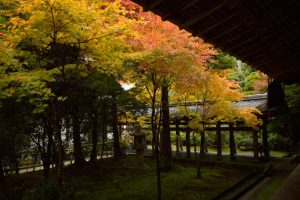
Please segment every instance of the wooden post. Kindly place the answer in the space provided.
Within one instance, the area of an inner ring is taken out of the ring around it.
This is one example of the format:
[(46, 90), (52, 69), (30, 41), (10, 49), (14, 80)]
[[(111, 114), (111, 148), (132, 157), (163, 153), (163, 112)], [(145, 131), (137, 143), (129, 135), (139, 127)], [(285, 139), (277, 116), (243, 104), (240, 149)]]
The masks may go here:
[(217, 122), (216, 127), (217, 143), (217, 160), (222, 160), (222, 141), (221, 130), (221, 126), (220, 122)]
[(258, 159), (258, 134), (256, 130), (253, 130), (253, 145), (254, 149), (253, 150), (254, 154), (254, 158)]
[(262, 132), (263, 146), (264, 158), (265, 160), (269, 160), (269, 148), (268, 139), (268, 135), (266, 126), (267, 120), (264, 120), (264, 122), (262, 128)]
[(231, 160), (235, 160), (236, 159), (235, 154), (236, 154), (235, 141), (234, 134), (233, 125), (231, 122), (229, 125), (229, 140), (230, 154), (230, 158)]

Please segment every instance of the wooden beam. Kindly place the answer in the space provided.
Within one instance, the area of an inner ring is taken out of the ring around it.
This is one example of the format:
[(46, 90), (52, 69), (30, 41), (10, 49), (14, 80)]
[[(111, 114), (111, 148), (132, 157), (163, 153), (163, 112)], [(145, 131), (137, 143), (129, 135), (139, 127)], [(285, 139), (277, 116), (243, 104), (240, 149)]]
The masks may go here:
[(222, 32), (221, 34), (217, 35), (216, 36), (211, 38), (212, 41), (215, 41), (219, 39), (229, 33), (239, 28), (243, 23), (238, 23), (240, 24), (236, 24), (228, 29)]
[[(267, 47), (262, 49), (256, 48), (256, 51), (253, 53), (247, 54), (246, 56), (242, 56), (244, 60), (249, 60), (251, 59), (253, 64), (258, 65), (270, 65), (274, 63), (277, 65), (279, 64), (283, 64), (291, 60), (292, 59), (288, 57), (292, 55), (291, 54), (290, 52), (286, 52), (278, 54), (274, 54), (271, 50), (270, 52), (267, 46), (265, 46)], [(297, 51), (296, 49), (295, 52)]]
[(218, 22), (213, 24), (213, 25), (201, 30), (197, 33), (195, 34), (200, 35), (201, 35), (216, 28), (217, 26), (221, 25), (225, 22), (231, 19), (237, 15), (237, 13), (234, 14), (229, 16), (223, 19), (218, 21)]
[[(253, 130), (253, 128), (251, 127), (232, 127), (232, 129), (229, 128), (231, 127), (220, 127), (220, 129), (223, 133), (223, 131), (228, 132), (231, 130), (234, 131), (248, 132), (252, 132)], [(215, 131), (218, 129), (215, 127), (208, 127), (204, 130), (207, 131)], [(182, 132), (185, 132), (187, 128), (185, 127), (181, 127), (178, 129)], [(175, 127), (171, 127), (170, 130), (172, 131), (176, 131), (176, 128)], [(151, 128), (141, 128), (144, 130), (151, 130)]]
[[(192, 0), (192, 1), (182, 8), (181, 11), (183, 11), (189, 8), (198, 2), (200, 0)], [(187, 1), (185, 0), (184, 0), (185, 2)]]
[(205, 10), (204, 12), (200, 12), (200, 13), (190, 18), (190, 20), (186, 21), (182, 26), (183, 28), (187, 28), (200, 21), (214, 12), (218, 10), (227, 4), (231, 0), (223, 0), (219, 2), (214, 4), (210, 8)]
[(173, 17), (177, 12), (180, 12), (184, 10), (183, 8), (189, 6), (187, 5), (192, 5), (200, 0), (195, 0), (190, 3), (187, 3), (187, 1), (184, 1), (178, 5), (168, 11), (166, 14), (162, 15), (162, 19), (165, 20), (166, 20)]
[[(232, 131), (237, 131), (248, 132), (252, 132), (253, 130), (253, 128), (251, 127), (232, 127)], [(215, 131), (218, 129), (215, 127), (208, 127), (204, 130), (207, 131)], [(230, 128), (228, 127), (220, 127), (220, 130), (223, 131), (230, 131)], [(186, 130), (186, 128), (184, 127), (180, 127), (179, 129), (180, 131), (185, 132)], [(171, 127), (170, 130), (172, 131), (176, 131), (176, 128), (175, 127)], [(147, 128), (144, 130), (151, 130), (151, 128)]]
[(150, 1), (153, 3), (150, 3), (147, 7), (147, 9), (152, 9), (156, 7), (164, 1), (165, 0), (158, 0), (154, 1)]
[[(262, 36), (261, 34), (256, 34), (241, 42), (236, 41), (237, 44), (228, 49), (230, 51), (234, 51), (234, 49), (238, 49), (239, 48), (245, 44), (252, 41), (255, 41), (257, 47), (262, 47), (266, 46), (265, 44), (269, 42), (273, 42), (274, 38), (275, 38), (283, 32), (284, 32), (290, 28), (291, 26), (291, 24), (289, 24), (290, 17), (288, 16), (286, 16), (278, 22), (276, 26), (276, 27), (281, 27), (275, 31), (270, 29), (266, 29), (266, 32), (264, 33), (265, 39), (260, 42), (257, 43)], [(296, 24), (300, 22), (296, 22), (295, 24), (293, 23), (294, 27)]]

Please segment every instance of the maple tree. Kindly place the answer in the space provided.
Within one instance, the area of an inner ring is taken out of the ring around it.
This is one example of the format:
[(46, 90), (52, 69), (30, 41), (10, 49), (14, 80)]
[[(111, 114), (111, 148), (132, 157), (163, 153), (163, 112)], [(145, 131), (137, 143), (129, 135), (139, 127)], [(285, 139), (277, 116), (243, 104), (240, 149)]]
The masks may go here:
[[(76, 109), (78, 105), (71, 99), (78, 99), (77, 92), (72, 92), (81, 87), (77, 84), (74, 84), (73, 80), (82, 81), (91, 73), (97, 71), (110, 74), (117, 77), (122, 66), (124, 54), (128, 49), (125, 40), (132, 35), (129, 28), (131, 24), (131, 20), (127, 19), (125, 10), (120, 5), (120, 1), (113, 2), (107, 1), (95, 2), (84, 0), (77, 1), (71, 0), (37, 0), (31, 1), (15, 0), (10, 2), (17, 6), (12, 9), (9, 15), (7, 31), (5, 43), (12, 49), (13, 55), (9, 60), (13, 61), (17, 59), (16, 68), (9, 64), (5, 64), (1, 69), (6, 70), (1, 83), (3, 98), (11, 96), (21, 99), (27, 97), (30, 93), (30, 103), (34, 104), (36, 108), (36, 113), (47, 113), (48, 120), (50, 121), (55, 133), (55, 143), (58, 154), (58, 176), (60, 180), (62, 176), (63, 154), (61, 134), (61, 126), (66, 122), (63, 118), (70, 114), (72, 119), (75, 162), (80, 165), (84, 160), (82, 152), (80, 137), (79, 116), (80, 110)], [(62, 109), (65, 103), (72, 103), (72, 113), (63, 113)]]
[[(155, 150), (157, 169), (157, 199), (161, 199), (160, 172), (159, 146), (162, 161), (162, 165), (164, 169), (168, 169), (172, 168), (172, 154), (170, 137), (169, 95), (169, 90), (174, 82), (181, 82), (183, 79), (192, 75), (195, 68), (202, 67), (206, 61), (210, 60), (211, 56), (216, 53), (209, 44), (204, 43), (202, 39), (194, 37), (189, 33), (180, 29), (176, 26), (168, 21), (164, 21), (159, 17), (150, 12), (143, 12), (139, 13), (143, 20), (137, 25), (136, 29), (139, 34), (137, 39), (130, 41), (136, 48), (137, 51), (141, 52), (138, 59), (138, 70), (140, 76), (137, 82), (141, 82), (148, 94), (151, 100), (151, 123), (153, 142), (152, 149)], [(159, 108), (157, 105), (159, 94), (161, 99)], [(161, 122), (162, 120), (162, 130), (160, 131)], [(158, 144), (159, 140), (160, 143), (158, 148)]]
[[(142, 24), (138, 24), (138, 30), (140, 33), (140, 37), (136, 40), (137, 46), (141, 46), (143, 53), (140, 63), (140, 68), (146, 76), (144, 76), (152, 81), (150, 83), (153, 91), (147, 89), (152, 97), (152, 107), (154, 104), (156, 95), (155, 92), (161, 88), (162, 96), (168, 97), (168, 89), (174, 81), (180, 82), (185, 77), (189, 77), (193, 72), (195, 67), (199, 67), (203, 66), (205, 62), (209, 60), (211, 56), (215, 53), (211, 45), (205, 43), (199, 38), (192, 37), (190, 33), (180, 29), (172, 23), (166, 21), (162, 21), (161, 18), (149, 12), (140, 13), (144, 20)], [(169, 148), (167, 144), (160, 144), (165, 148)], [(162, 138), (168, 134), (161, 133)], [(167, 112), (168, 108), (163, 109)], [(161, 108), (165, 108), (163, 104)], [(166, 125), (162, 127), (168, 126)]]
[(243, 118), (246, 123), (247, 124), (255, 128), (256, 126), (261, 124), (261, 119), (260, 121), (256, 115), (260, 113), (257, 109), (251, 108), (236, 109), (232, 103), (241, 99), (243, 95), (238, 91), (239, 87), (235, 82), (230, 81), (225, 77), (221, 77), (216, 73), (205, 70), (199, 70), (194, 75), (186, 80), (176, 84), (176, 91), (183, 96), (179, 100), (185, 103), (189, 101), (193, 101), (197, 103), (196, 107), (192, 109), (188, 109), (185, 105), (185, 109), (180, 109), (185, 112), (185, 115), (189, 116), (191, 119), (188, 126), (200, 134), (201, 138), (200, 153), (197, 160), (198, 169), (197, 172), (197, 177), (201, 179), (200, 162), (200, 156), (204, 153), (205, 139), (205, 131), (208, 126), (223, 121), (234, 123), (236, 119)]

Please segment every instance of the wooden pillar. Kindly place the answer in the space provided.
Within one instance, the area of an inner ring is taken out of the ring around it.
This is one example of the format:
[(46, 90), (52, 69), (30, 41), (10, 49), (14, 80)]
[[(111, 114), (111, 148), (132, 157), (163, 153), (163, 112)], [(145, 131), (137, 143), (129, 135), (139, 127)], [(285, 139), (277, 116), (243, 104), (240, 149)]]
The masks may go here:
[(265, 160), (269, 160), (269, 151), (268, 136), (267, 129), (266, 124), (267, 126), (267, 120), (264, 120), (264, 122), (262, 128), (262, 132), (263, 146), (264, 158)]
[(254, 158), (258, 159), (258, 134), (257, 130), (253, 130), (253, 145), (254, 149), (253, 150), (254, 154)]
[(217, 122), (216, 127), (217, 143), (217, 160), (222, 160), (222, 141), (221, 130), (221, 126), (220, 122)]
[(233, 125), (231, 122), (229, 125), (229, 140), (230, 154), (230, 158), (231, 160), (235, 160), (236, 159), (235, 154), (236, 154), (235, 141), (234, 134)]
[[(190, 135), (191, 131), (189, 127), (186, 127), (186, 157), (189, 158), (191, 157), (190, 146), (191, 142), (190, 144)], [(186, 116), (185, 122), (186, 120), (186, 124), (188, 124), (188, 119)]]

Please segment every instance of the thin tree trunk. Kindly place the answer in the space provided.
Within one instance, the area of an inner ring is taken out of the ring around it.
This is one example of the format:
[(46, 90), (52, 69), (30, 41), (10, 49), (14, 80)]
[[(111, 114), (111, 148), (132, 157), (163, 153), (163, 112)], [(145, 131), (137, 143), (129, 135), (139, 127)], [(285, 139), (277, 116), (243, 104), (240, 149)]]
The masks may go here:
[(19, 162), (17, 158), (15, 158), (15, 169), (16, 175), (19, 175)]
[(193, 136), (193, 142), (194, 150), (195, 160), (196, 158), (197, 153), (196, 142), (195, 134), (193, 131), (192, 138)]
[(229, 140), (230, 154), (230, 158), (232, 161), (236, 159), (235, 154), (236, 154), (235, 149), (235, 141), (233, 128), (233, 124), (229, 124)]
[(201, 134), (200, 148), (200, 154), (204, 155), (205, 151), (206, 153), (205, 148), (205, 136), (204, 131), (202, 132), (201, 132), (200, 136)]
[(156, 165), (156, 169), (157, 183), (157, 200), (161, 200), (161, 184), (160, 167), (160, 161), (159, 150), (158, 145), (159, 137), (158, 130), (155, 134), (154, 140), (155, 148)]
[(77, 112), (77, 110), (74, 110), (74, 114), (73, 112), (72, 117), (73, 137), (74, 153), (74, 157), (75, 165), (77, 166), (81, 166), (85, 163), (85, 159), (84, 158), (81, 144), (80, 131), (80, 123), (79, 118)]
[(162, 110), (162, 116), (163, 114), (162, 123), (163, 127), (161, 135), (161, 147), (162, 163), (162, 167), (166, 170), (168, 170), (172, 168), (172, 152), (171, 147), (170, 130), (170, 126), (169, 121), (170, 123), (169, 110), (169, 103), (168, 90), (168, 86), (165, 82), (162, 86), (162, 94), (161, 98)]
[(197, 179), (201, 179), (202, 178), (201, 169), (201, 162), (200, 164), (201, 157), (201, 153), (197, 155), (196, 155), (197, 169)]
[(180, 120), (178, 119), (175, 120), (176, 126), (176, 154), (178, 157), (180, 153), (179, 149), (180, 151), (180, 133), (179, 126)]
[(222, 160), (222, 138), (221, 131), (220, 122), (217, 122), (216, 127), (217, 131), (216, 129), (217, 139), (217, 160)]
[(157, 120), (156, 110), (155, 106), (156, 100), (157, 87), (155, 87), (156, 83), (155, 82), (155, 76), (156, 75), (152, 74), (152, 81), (154, 86), (153, 95), (151, 101), (151, 121), (152, 139), (152, 157), (155, 158), (156, 158), (156, 171), (157, 185), (156, 183), (157, 189), (157, 200), (161, 200), (161, 185), (160, 166), (159, 145), (159, 133), (157, 129), (157, 124), (156, 120)]
[(44, 128), (46, 132), (47, 138), (47, 146), (44, 160), (43, 164), (44, 170), (44, 174), (45, 178), (47, 178), (49, 177), (50, 167), (50, 162), (52, 154), (53, 136), (53, 129), (51, 125), (46, 122), (45, 123), (45, 128)]
[[(190, 146), (191, 146), (190, 137), (191, 130), (187, 125), (186, 130), (186, 157), (189, 158), (191, 157)], [(186, 123), (188, 126), (188, 121), (189, 121), (187, 117), (186, 119)]]
[(153, 158), (156, 157), (156, 152), (155, 147), (156, 149), (155, 145), (156, 145), (155, 143), (159, 144), (158, 143), (156, 140), (157, 129), (156, 122), (156, 112), (155, 108), (156, 96), (156, 89), (153, 93), (153, 95), (151, 105), (152, 112), (151, 115), (151, 122), (152, 138), (152, 154)]
[(92, 118), (92, 149), (90, 157), (90, 162), (95, 162), (97, 159), (97, 151), (98, 135), (98, 113), (96, 109), (95, 108)]
[(107, 138), (107, 129), (106, 114), (106, 109), (105, 107), (107, 106), (103, 105), (102, 109), (101, 122), (101, 133), (102, 141), (101, 156), (101, 160), (102, 160), (104, 152), (105, 146), (105, 142)]
[(120, 139), (118, 129), (118, 113), (117, 102), (117, 98), (115, 94), (113, 94), (112, 99), (112, 125), (113, 129), (114, 145), (114, 158), (116, 159), (120, 159), (121, 157)]

